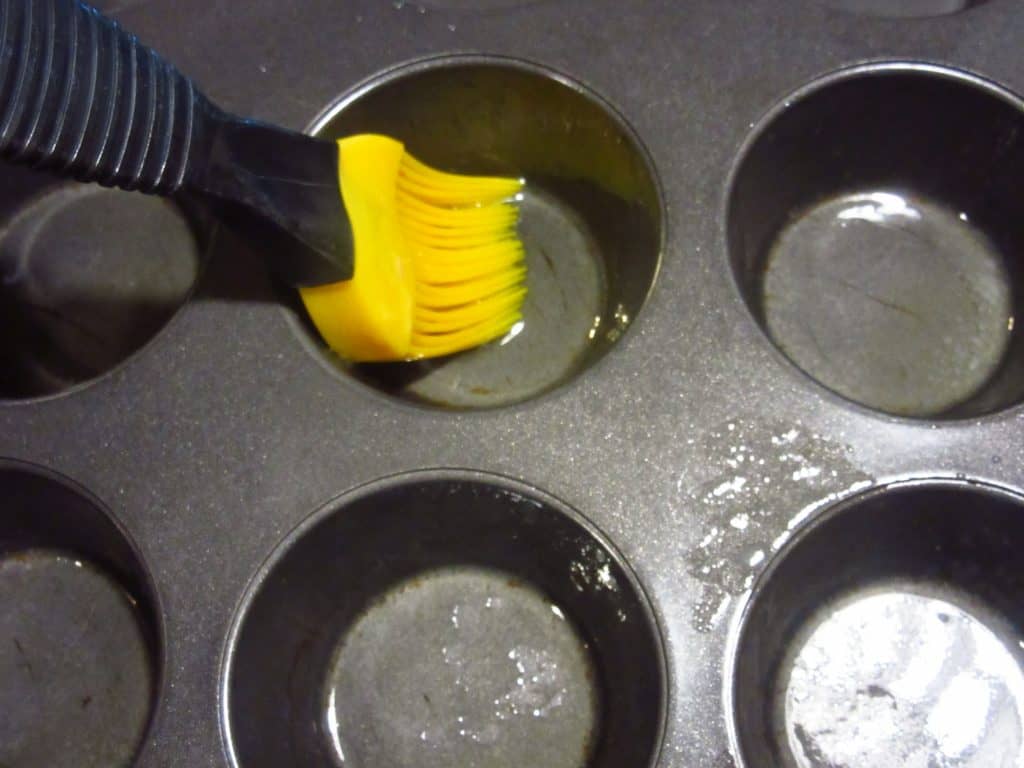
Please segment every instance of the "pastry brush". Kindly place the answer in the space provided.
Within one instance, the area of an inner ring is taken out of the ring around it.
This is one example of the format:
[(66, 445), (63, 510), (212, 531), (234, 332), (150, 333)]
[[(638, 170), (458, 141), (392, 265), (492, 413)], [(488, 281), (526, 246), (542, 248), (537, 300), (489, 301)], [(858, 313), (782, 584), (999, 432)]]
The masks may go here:
[(82, 181), (167, 196), (188, 195), (227, 211), (246, 210), (274, 247), (264, 249), (274, 271), (298, 288), (312, 320), (330, 347), (355, 361), (409, 360), (451, 354), (502, 337), (518, 320), (526, 291), (522, 246), (516, 234), (521, 179), (456, 175), (437, 171), (416, 160), (395, 139), (367, 133), (330, 142), (228, 113), (204, 96), (191, 80), (120, 25), (79, 0), (0, 0), (0, 157)]

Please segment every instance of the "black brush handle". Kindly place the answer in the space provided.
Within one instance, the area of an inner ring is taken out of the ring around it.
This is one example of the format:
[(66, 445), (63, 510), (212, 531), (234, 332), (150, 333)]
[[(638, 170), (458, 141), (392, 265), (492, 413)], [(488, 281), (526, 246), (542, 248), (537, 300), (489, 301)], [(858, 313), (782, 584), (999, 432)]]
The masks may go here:
[(174, 193), (187, 183), (192, 158), (208, 133), (210, 104), (183, 74), (115, 22), (77, 0), (0, 0), (0, 156), (12, 161), (31, 164), (85, 181), (161, 194)]
[(83, 181), (165, 195), (185, 191), (212, 201), (231, 219), (257, 214), (242, 229), (253, 234), (279, 274), (297, 285), (316, 285), (351, 278), (354, 272), (352, 231), (339, 194), (335, 144), (229, 114), (214, 106), (185, 75), (115, 22), (79, 0), (0, 0), (0, 158), (49, 170)]

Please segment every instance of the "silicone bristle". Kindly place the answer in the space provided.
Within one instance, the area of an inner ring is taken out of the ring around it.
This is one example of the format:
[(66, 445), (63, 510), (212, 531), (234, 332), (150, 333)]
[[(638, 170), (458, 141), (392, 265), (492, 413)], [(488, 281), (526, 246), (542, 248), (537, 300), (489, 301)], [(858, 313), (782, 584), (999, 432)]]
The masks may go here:
[(521, 307), (526, 294), (524, 252), (516, 230), (521, 179), (467, 176), (436, 171), (405, 152), (400, 168), (396, 205), (415, 280), (411, 355), (418, 358), (448, 355), (503, 337), (522, 318)]
[(407, 152), (404, 156), (401, 171), (401, 183), (413, 195), (423, 201), (446, 207), (482, 205), (505, 200), (517, 194), (522, 186), (522, 180), (517, 178), (473, 176), (448, 173), (436, 170), (417, 160)]

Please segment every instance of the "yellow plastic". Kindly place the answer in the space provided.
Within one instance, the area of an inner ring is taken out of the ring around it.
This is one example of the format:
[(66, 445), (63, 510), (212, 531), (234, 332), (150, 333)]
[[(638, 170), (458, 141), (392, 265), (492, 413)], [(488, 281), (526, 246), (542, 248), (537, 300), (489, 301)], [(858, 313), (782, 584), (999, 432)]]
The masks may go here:
[(516, 196), (523, 184), (519, 179), (455, 175), (433, 170), (408, 154), (401, 143), (387, 137), (367, 134), (339, 140), (339, 177), (343, 201), (352, 226), (355, 249), (355, 274), (350, 281), (299, 290), (308, 312), (327, 344), (345, 358), (361, 362), (410, 360), (451, 354), (500, 338), (521, 318), (521, 308), (526, 292), (522, 245), (516, 234), (518, 212)]

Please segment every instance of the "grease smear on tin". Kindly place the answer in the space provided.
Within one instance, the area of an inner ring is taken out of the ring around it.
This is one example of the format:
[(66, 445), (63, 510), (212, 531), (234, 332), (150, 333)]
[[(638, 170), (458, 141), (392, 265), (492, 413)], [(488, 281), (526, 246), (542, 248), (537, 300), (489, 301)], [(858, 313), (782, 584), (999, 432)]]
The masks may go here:
[[(702, 594), (693, 612), (692, 626), (703, 633), (718, 625), (732, 596), (751, 588), (756, 571), (763, 567), (769, 556), (783, 546), (796, 526), (824, 504), (871, 484), (871, 478), (850, 463), (847, 447), (823, 438), (799, 423), (775, 424), (735, 419), (715, 427), (697, 440), (708, 467), (701, 480), (689, 488), (680, 484), (679, 491), (688, 495), (698, 505), (705, 527), (703, 536), (686, 554), (687, 573), (703, 582)], [(793, 510), (784, 528), (778, 524), (784, 510)]]
[(776, 705), (785, 733), (781, 735), (799, 768), (849, 766), (859, 768), (1007, 768), (1024, 764), (1024, 674), (1017, 659), (988, 626), (951, 602), (911, 592), (897, 591), (874, 594), (828, 610), (794, 653), (784, 689), (776, 692)]

